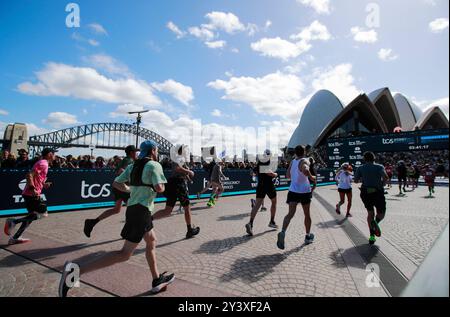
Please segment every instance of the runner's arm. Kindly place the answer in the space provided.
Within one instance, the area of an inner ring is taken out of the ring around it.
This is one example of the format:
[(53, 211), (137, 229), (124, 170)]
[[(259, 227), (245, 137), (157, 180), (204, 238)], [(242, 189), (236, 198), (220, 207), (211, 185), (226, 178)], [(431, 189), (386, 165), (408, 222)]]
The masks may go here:
[(289, 164), (289, 166), (287, 170), (286, 176), (289, 180), (291, 178), (291, 174), (292, 160)]
[(133, 165), (129, 165), (118, 177), (117, 176), (113, 183), (113, 188), (115, 188), (120, 191), (125, 192), (130, 192), (130, 188), (126, 183), (130, 181), (130, 177), (132, 166)]

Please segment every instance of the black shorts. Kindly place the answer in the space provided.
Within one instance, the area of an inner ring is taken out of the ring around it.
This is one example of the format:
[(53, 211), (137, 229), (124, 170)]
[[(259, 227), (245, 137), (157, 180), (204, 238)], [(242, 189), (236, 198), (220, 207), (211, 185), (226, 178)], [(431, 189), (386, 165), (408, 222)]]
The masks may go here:
[(312, 193), (297, 193), (289, 191), (287, 198), (287, 204), (294, 203), (299, 203), (303, 205), (307, 205), (311, 203), (312, 199)]
[(37, 197), (27, 196), (23, 195), (24, 200), (26, 208), (29, 213), (36, 212), (40, 214), (46, 213), (47, 211), (47, 207), (46, 203), (41, 199), (43, 198)]
[(385, 213), (386, 211), (386, 201), (384, 193), (384, 191), (380, 190), (378, 190), (373, 193), (368, 193), (366, 189), (361, 189), (361, 193), (360, 196), (363, 202), (366, 209), (373, 212), (375, 207), (379, 212)]
[(166, 205), (173, 208), (176, 204), (177, 200), (179, 200), (182, 207), (190, 206), (189, 193), (188, 186), (186, 181), (182, 179), (170, 178), (168, 181), (164, 195), (167, 198)]
[(256, 198), (259, 199), (263, 199), (267, 196), (271, 199), (272, 199), (276, 198), (277, 194), (276, 189), (273, 183), (271, 182), (269, 183), (258, 183), (258, 185), (256, 191)]
[(127, 203), (130, 197), (130, 193), (123, 192), (115, 188), (113, 188), (114, 200), (116, 202), (120, 200), (122, 200), (126, 203)]
[(341, 193), (352, 193), (352, 188), (348, 189), (344, 189), (338, 188), (338, 192)]
[(151, 231), (153, 228), (152, 218), (151, 213), (148, 208), (138, 204), (131, 206), (127, 207), (126, 214), (126, 222), (122, 230), (121, 234), (122, 238), (130, 242), (135, 243), (140, 243), (146, 233)]
[(401, 182), (406, 182), (407, 180), (407, 176), (405, 175), (399, 175), (398, 177), (398, 181)]

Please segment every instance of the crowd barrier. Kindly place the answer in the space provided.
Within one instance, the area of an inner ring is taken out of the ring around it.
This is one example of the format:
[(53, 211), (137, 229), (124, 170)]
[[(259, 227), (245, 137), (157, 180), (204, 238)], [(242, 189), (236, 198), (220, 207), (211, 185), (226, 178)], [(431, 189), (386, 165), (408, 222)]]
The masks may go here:
[[(49, 212), (59, 212), (108, 207), (114, 206), (112, 188), (112, 183), (114, 179), (114, 171), (105, 169), (91, 170), (77, 170), (55, 169), (49, 171), (48, 181), (53, 183), (53, 186), (43, 192), (42, 198), (47, 202)], [(0, 170), (1, 181), (0, 186), (1, 197), (0, 202), (0, 217), (24, 214), (26, 211), (21, 193), (26, 183), (25, 177), (27, 170)], [(231, 196), (256, 193), (256, 179), (252, 177), (249, 170), (225, 170), (224, 174), (230, 179), (224, 182), (225, 191), (223, 196)], [(189, 184), (190, 198), (197, 199), (196, 195), (207, 183), (207, 171), (200, 170), (196, 172), (193, 182)], [(319, 185), (328, 185), (334, 182), (335, 172), (329, 168), (317, 171)], [(286, 170), (278, 170), (279, 176), (273, 180), (278, 191), (289, 189), (290, 180), (286, 178)], [(166, 200), (163, 195), (158, 195), (156, 202), (162, 202)], [(210, 196), (209, 190), (202, 198)], [(166, 177), (170, 176), (170, 171), (166, 172)]]

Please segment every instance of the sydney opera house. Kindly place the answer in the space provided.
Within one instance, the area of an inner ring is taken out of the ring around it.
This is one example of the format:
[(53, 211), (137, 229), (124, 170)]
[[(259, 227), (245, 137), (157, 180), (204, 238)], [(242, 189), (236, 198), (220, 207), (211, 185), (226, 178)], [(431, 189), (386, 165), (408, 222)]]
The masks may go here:
[(308, 103), (301, 117), (299, 125), (293, 134), (287, 148), (291, 149), (300, 144), (318, 147), (324, 144), (328, 138), (353, 136), (380, 133), (390, 133), (396, 131), (410, 131), (420, 129), (434, 129), (449, 128), (449, 121), (439, 106), (432, 107), (424, 112), (417, 106), (401, 94), (392, 95), (389, 88), (383, 88), (368, 94), (361, 94), (345, 107), (341, 101), (330, 91), (322, 90), (316, 93)]

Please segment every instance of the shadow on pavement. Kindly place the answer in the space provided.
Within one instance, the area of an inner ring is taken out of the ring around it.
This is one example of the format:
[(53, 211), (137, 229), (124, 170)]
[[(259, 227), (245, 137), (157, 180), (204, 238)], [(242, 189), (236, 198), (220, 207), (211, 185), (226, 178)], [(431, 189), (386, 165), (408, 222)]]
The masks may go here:
[[(27, 250), (19, 252), (17, 253), (23, 261), (23, 263), (17, 265), (22, 265), (26, 263), (30, 259), (36, 261), (42, 261), (54, 259), (56, 256), (81, 250), (96, 246), (108, 244), (123, 240), (123, 239), (117, 239), (113, 240), (105, 241), (92, 244), (79, 244), (64, 246), (53, 248), (46, 248)], [(3, 262), (7, 263), (9, 256), (0, 260), (0, 267), (3, 263)], [(18, 257), (14, 253), (11, 257)]]
[(244, 219), (249, 217), (250, 215), (250, 213), (244, 213), (240, 214), (226, 216), (222, 216), (216, 219), (219, 221), (235, 221)]
[(327, 228), (338, 228), (345, 224), (348, 220), (348, 218), (344, 218), (340, 219), (337, 219), (324, 222), (317, 223), (316, 226), (320, 228), (326, 229)]
[(371, 263), (374, 258), (379, 254), (379, 247), (375, 245), (373, 246), (367, 244), (365, 245), (361, 245), (350, 248), (345, 250), (341, 249), (334, 251), (330, 254), (330, 259), (334, 260), (333, 264), (338, 267), (342, 267), (349, 266), (357, 268), (366, 268), (361, 266), (361, 262), (359, 258), (355, 258), (355, 252), (363, 259), (365, 263)]
[(284, 253), (280, 253), (269, 255), (262, 255), (252, 258), (241, 258), (236, 260), (231, 267), (230, 271), (219, 278), (223, 282), (228, 282), (235, 279), (240, 279), (246, 282), (253, 283), (258, 281), (268, 275), (274, 272), (274, 268), (284, 261), (292, 254), (298, 252), (307, 245), (304, 244)]
[(194, 254), (218, 254), (226, 252), (237, 246), (268, 233), (276, 231), (277, 230), (268, 230), (257, 234), (252, 237), (248, 236), (233, 237), (220, 240), (220, 239), (213, 240), (206, 242), (200, 246), (199, 250), (194, 251)]

